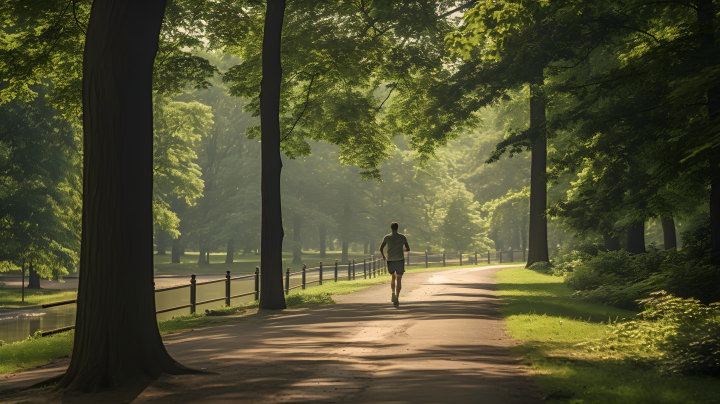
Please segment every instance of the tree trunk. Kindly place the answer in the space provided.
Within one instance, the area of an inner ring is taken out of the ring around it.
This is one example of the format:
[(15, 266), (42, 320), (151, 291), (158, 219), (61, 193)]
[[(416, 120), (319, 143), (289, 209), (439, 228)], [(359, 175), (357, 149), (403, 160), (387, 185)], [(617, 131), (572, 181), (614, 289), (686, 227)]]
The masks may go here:
[(297, 215), (293, 215), (293, 264), (302, 264), (302, 252), (301, 245), (302, 247), (301, 231), (302, 219)]
[(180, 263), (180, 243), (179, 239), (174, 239), (172, 243), (171, 258), (171, 263)]
[(326, 228), (324, 224), (321, 224), (318, 229), (319, 235), (319, 242), (320, 258), (325, 258), (326, 256)]
[(619, 237), (615, 237), (611, 236), (608, 234), (603, 234), (603, 238), (606, 251), (617, 251), (621, 250), (621, 245)]
[(41, 289), (40, 282), (40, 277), (39, 273), (35, 270), (32, 262), (30, 262), (29, 265), (29, 277), (27, 289)]
[(536, 74), (536, 82), (531, 86), (530, 113), (530, 125), (531, 129), (535, 128), (542, 133), (540, 138), (532, 145), (531, 158), (530, 203), (529, 228), (529, 247), (526, 268), (537, 262), (549, 262), (547, 232), (547, 220), (545, 213), (547, 202), (547, 186), (545, 177), (546, 171), (547, 149), (547, 140), (544, 133), (546, 100), (539, 90), (543, 84), (543, 69), (539, 68)]
[(379, 253), (379, 251), (376, 251), (375, 246), (375, 242), (370, 242), (369, 247), (369, 254), (374, 255)]
[(232, 264), (234, 261), (234, 241), (232, 238), (228, 240), (227, 247), (227, 253), (225, 263), (228, 264)]
[(661, 218), (661, 222), (663, 230), (664, 242), (664, 247), (667, 251), (667, 249), (677, 248), (677, 241), (675, 225), (673, 217), (664, 217), (666, 218)]
[(343, 241), (342, 244), (342, 251), (341, 262), (345, 263), (348, 261), (349, 257), (349, 242), (347, 241)]
[(328, 251), (335, 251), (334, 240), (333, 238), (330, 238), (326, 240), (327, 246)]
[(153, 282), (153, 219), (152, 206), (153, 184), (153, 139), (152, 72), (165, 6), (165, 0), (94, 0), (85, 45), (82, 83), (84, 144), (82, 229), (78, 294), (73, 353), (69, 367), (57, 386), (66, 391), (93, 391), (121, 386), (133, 381), (145, 381), (156, 378), (162, 373), (179, 374), (190, 370), (175, 362), (166, 351), (158, 330)]
[(197, 264), (200, 265), (204, 265), (208, 263), (207, 260), (207, 250), (205, 246), (201, 244), (200, 244)]
[[(710, 204), (711, 248), (716, 257), (720, 257), (720, 151), (716, 148), (711, 150), (711, 155), (709, 159), (710, 189)], [(712, 0), (700, 0), (695, 3), (698, 21), (702, 30), (700, 42), (707, 58), (706, 64), (709, 68), (718, 64), (718, 57), (715, 40), (715, 25), (714, 20), (716, 11)], [(708, 125), (712, 127), (717, 125), (717, 121), (720, 117), (720, 86), (715, 86), (707, 90), (707, 104), (709, 120)]]
[(363, 244), (363, 252), (366, 256), (368, 253), (368, 247), (369, 243), (366, 241), (364, 241)]
[(280, 156), (280, 137), (279, 116), (280, 88), (282, 76), (281, 53), (281, 37), (285, 6), (285, 0), (267, 0), (262, 51), (262, 74), (260, 102), (261, 116), (261, 154), (262, 160), (261, 191), (262, 195), (261, 244), (261, 280), (259, 309), (286, 309), (283, 287), (282, 248), (284, 235), (282, 219), (280, 181), (281, 177), (282, 162)]
[(164, 231), (158, 231), (155, 238), (155, 242), (157, 249), (157, 255), (166, 255), (167, 243), (168, 236), (167, 235)]
[(629, 228), (627, 232), (627, 240), (626, 251), (637, 254), (646, 252), (645, 248), (644, 227), (644, 222), (634, 227)]

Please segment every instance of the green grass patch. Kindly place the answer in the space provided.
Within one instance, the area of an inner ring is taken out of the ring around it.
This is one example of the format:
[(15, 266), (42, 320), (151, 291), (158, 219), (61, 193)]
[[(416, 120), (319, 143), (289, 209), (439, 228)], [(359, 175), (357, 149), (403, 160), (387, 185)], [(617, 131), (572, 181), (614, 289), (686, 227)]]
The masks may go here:
[(77, 295), (77, 291), (73, 290), (39, 289), (25, 289), (25, 301), (22, 303), (22, 290), (19, 288), (2, 288), (0, 291), (0, 308), (19, 308), (39, 305), (52, 302), (75, 299)]
[(9, 344), (4, 344), (0, 343), (0, 374), (4, 374), (16, 372), (37, 366), (43, 364), (52, 359), (56, 359), (68, 357), (72, 351), (74, 331), (70, 331), (56, 334), (44, 337), (36, 336), (31, 336), (24, 340)]
[(522, 268), (510, 268), (497, 273), (498, 287), (503, 305), (501, 311), (506, 320), (506, 326), (512, 337), (522, 342), (518, 349), (536, 372), (536, 377), (548, 403), (598, 404), (602, 403), (643, 404), (687, 403), (692, 404), (710, 403), (720, 397), (720, 381), (716, 379), (693, 377), (670, 376), (645, 362), (631, 360), (631, 352), (589, 350), (587, 342), (607, 338), (611, 331), (608, 322), (636, 317), (636, 313), (607, 306), (582, 302), (570, 297), (572, 291), (562, 283), (564, 278), (541, 274)]

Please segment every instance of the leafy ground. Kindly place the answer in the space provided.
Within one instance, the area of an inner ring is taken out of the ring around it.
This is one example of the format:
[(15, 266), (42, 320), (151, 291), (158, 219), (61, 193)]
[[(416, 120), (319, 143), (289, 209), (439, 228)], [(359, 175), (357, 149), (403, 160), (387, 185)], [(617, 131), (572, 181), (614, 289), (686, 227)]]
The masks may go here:
[(19, 308), (39, 305), (51, 302), (66, 300), (75, 299), (77, 292), (73, 290), (34, 289), (25, 289), (25, 300), (23, 304), (22, 299), (22, 290), (19, 288), (2, 288), (0, 291), (0, 308)]
[(584, 348), (593, 345), (586, 342), (606, 338), (610, 332), (609, 322), (635, 317), (636, 313), (607, 306), (580, 302), (570, 297), (571, 290), (562, 283), (563, 278), (539, 273), (521, 268), (510, 268), (497, 273), (498, 285), (503, 305), (501, 310), (507, 321), (507, 328), (512, 337), (523, 342), (518, 349), (536, 372), (536, 377), (546, 396), (545, 401), (549, 403), (597, 404), (616, 403), (628, 404), (703, 403), (717, 402), (720, 392), (720, 380), (700, 377), (685, 377), (665, 375), (649, 364), (631, 360), (626, 352), (598, 352)]
[[(53, 359), (68, 357), (72, 353), (73, 331), (69, 331), (42, 338), (30, 337), (26, 340), (0, 346), (0, 374), (12, 373), (37, 366)], [(178, 316), (158, 323), (161, 334), (167, 334), (185, 330), (209, 327), (241, 321), (251, 321), (251, 316), (239, 316), (245, 314), (249, 314), (257, 310), (257, 301), (244, 305), (212, 310), (208, 313), (197, 313), (193, 315)], [(289, 308), (294, 308), (325, 304), (335, 304), (330, 296), (350, 293), (362, 290), (374, 285), (386, 282), (390, 279), (390, 275), (385, 274), (369, 279), (358, 279), (353, 281), (326, 282), (321, 286), (314, 286), (305, 290), (295, 289), (286, 299)], [(432, 266), (428, 268), (413, 268), (408, 270), (409, 273), (476, 267), (472, 266)], [(477, 266), (487, 266), (487, 264), (481, 264)]]

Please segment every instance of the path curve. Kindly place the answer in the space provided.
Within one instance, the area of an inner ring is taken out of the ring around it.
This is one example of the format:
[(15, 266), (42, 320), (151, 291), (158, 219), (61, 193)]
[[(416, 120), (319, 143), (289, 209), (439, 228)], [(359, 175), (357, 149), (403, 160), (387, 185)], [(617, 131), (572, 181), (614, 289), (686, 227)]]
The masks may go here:
[(509, 349), (516, 343), (504, 332), (495, 291), (494, 273), (509, 266), (494, 266), (405, 274), (400, 308), (392, 307), (387, 283), (348, 295), (333, 296), (339, 304), (278, 312), (259, 312), (251, 316), (250, 321), (167, 336), (165, 340), (168, 351), (182, 364), (212, 372), (207, 374), (177, 376), (165, 375), (139, 391), (93, 394), (72, 398), (49, 392), (7, 396), (0, 399), (22, 398), (26, 403), (83, 402), (238, 403), (409, 403), (540, 403), (540, 395), (527, 369)]

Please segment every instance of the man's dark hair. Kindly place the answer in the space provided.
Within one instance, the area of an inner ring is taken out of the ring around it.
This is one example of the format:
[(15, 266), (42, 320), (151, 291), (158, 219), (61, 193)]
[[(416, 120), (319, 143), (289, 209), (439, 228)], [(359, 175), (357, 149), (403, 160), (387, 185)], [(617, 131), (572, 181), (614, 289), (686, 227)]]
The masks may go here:
[(398, 228), (399, 226), (397, 222), (392, 222), (390, 228), (391, 226), (391, 230), (398, 230)]

